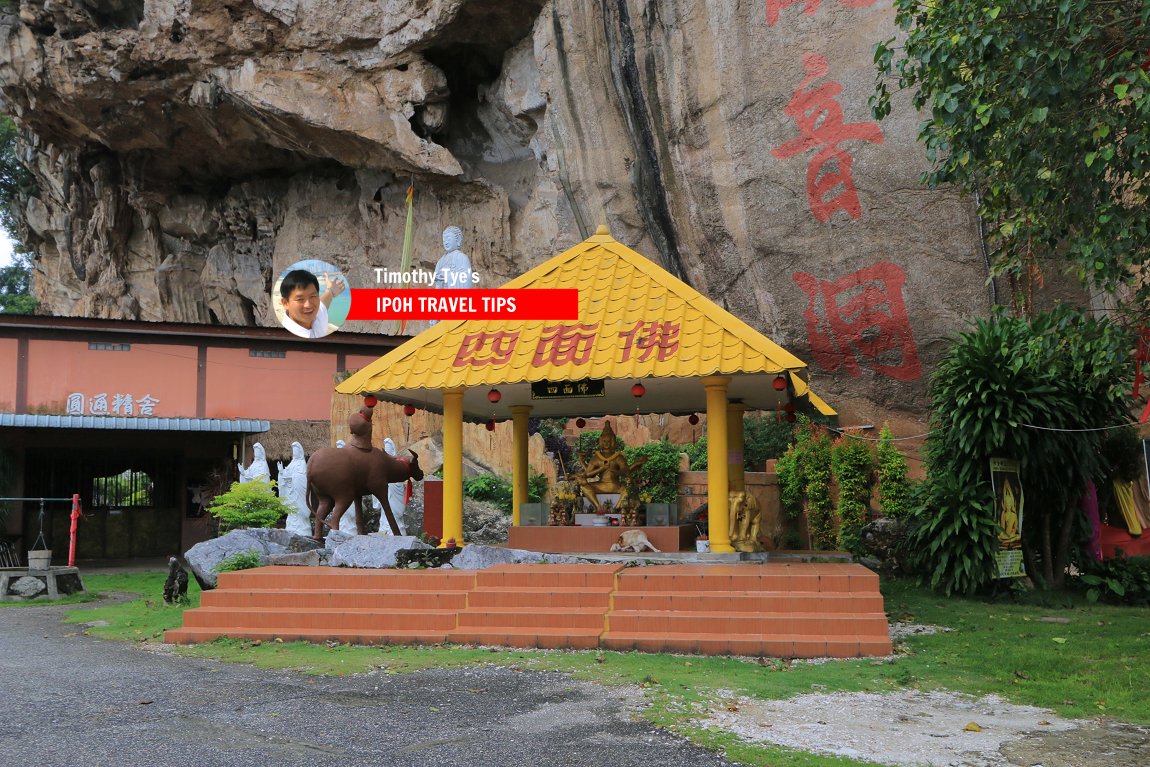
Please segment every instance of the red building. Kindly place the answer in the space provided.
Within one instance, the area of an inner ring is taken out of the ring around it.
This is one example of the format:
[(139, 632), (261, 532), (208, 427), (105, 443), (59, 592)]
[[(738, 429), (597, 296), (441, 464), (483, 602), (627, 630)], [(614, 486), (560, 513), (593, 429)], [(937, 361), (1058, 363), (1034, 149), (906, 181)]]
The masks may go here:
[[(333, 384), (344, 372), (365, 366), (407, 339), (340, 331), (320, 340), (303, 340), (280, 328), (249, 328), (50, 317), (0, 315), (0, 497), (64, 498), (79, 492), (85, 513), (78, 537), (78, 560), (158, 556), (180, 553), (209, 534), (198, 498), (236, 479), (236, 463), (250, 460), (252, 442), (262, 441), (274, 476), (276, 459), (289, 460), (291, 440), (299, 439), (308, 453), (328, 444)], [(21, 550), (33, 547), (41, 531), (40, 502), (0, 502), (0, 533)], [(69, 503), (45, 502), (42, 529), (48, 546), (60, 557), (67, 551)]]

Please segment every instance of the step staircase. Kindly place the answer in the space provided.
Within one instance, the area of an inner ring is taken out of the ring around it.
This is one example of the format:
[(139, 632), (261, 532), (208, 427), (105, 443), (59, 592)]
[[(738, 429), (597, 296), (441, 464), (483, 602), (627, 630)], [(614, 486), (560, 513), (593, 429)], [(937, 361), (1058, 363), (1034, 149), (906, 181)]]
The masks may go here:
[(785, 657), (848, 657), (889, 655), (891, 644), (877, 575), (858, 565), (798, 564), (767, 564), (756, 567), (741, 565), (675, 565), (629, 569), (620, 575), (601, 645), (607, 649), (711, 655), (735, 655)]
[(621, 563), (601, 565), (503, 565), (479, 571), (426, 570), (419, 571), (289, 567), (268, 567), (219, 575), (219, 588), (202, 594), (201, 607), (184, 611), (184, 626), (164, 634), (169, 643), (197, 643), (224, 637), (338, 642), (368, 644), (467, 644), (527, 647), (786, 657), (852, 657), (889, 655), (891, 648), (877, 575), (857, 564), (769, 563), (628, 567)]

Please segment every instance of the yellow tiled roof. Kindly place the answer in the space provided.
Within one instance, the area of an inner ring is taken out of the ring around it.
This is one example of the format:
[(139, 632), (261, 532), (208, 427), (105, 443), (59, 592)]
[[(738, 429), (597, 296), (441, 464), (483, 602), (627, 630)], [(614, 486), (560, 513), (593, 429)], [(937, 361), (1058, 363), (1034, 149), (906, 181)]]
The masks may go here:
[[(579, 292), (579, 320), (563, 321), (452, 320), (440, 322), (337, 385), (337, 391), (349, 394), (400, 390), (484, 387), (530, 381), (667, 377), (696, 377), (744, 373), (793, 373), (806, 367), (803, 362), (645, 257), (615, 241), (603, 226), (594, 236), (505, 284), (504, 288), (577, 288)], [(578, 324), (595, 337), (587, 359), (556, 364), (535, 359), (548, 327)], [(503, 333), (505, 342), (518, 333), (509, 357), (500, 364), (470, 365), (456, 360), (465, 344), (474, 349), (478, 333)], [(636, 339), (660, 328), (660, 322), (666, 349), (637, 347)], [(809, 393), (806, 382), (791, 374), (793, 390), (800, 397)]]

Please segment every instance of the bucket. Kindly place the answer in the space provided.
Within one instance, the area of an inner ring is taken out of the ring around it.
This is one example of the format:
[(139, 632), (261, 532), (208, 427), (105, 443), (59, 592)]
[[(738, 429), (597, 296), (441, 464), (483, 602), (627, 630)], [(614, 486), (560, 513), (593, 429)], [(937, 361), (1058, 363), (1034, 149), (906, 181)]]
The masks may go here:
[(710, 553), (710, 540), (696, 540), (697, 553)]
[(51, 567), (52, 550), (30, 550), (28, 553), (28, 563), (29, 569), (47, 569)]

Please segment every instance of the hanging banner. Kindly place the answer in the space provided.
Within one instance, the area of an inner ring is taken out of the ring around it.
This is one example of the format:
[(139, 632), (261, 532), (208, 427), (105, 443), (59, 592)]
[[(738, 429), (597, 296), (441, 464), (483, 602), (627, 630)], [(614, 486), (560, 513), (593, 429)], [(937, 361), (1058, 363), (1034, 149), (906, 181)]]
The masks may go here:
[(1022, 552), (1022, 532), (1024, 497), (1019, 476), (1019, 461), (1000, 458), (990, 458), (991, 478), (995, 499), (995, 514), (998, 521), (998, 533), (999, 549), (996, 556), (998, 570), (997, 577), (1002, 578), (1024, 577), (1025, 573)]

